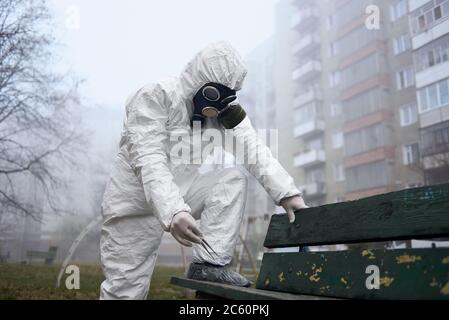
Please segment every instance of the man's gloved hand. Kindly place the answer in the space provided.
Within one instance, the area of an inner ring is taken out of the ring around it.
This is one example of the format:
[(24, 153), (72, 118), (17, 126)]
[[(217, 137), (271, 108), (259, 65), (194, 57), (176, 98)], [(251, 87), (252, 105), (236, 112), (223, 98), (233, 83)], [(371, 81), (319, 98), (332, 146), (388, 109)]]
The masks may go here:
[(290, 197), (282, 199), (280, 203), (282, 207), (286, 210), (288, 217), (290, 223), (294, 223), (295, 219), (295, 210), (309, 208), (305, 203), (302, 197), (300, 196), (292, 196), (294, 197)]
[(187, 212), (180, 212), (173, 217), (172, 222), (170, 226), (170, 232), (175, 239), (181, 244), (188, 247), (192, 246), (192, 242), (200, 244), (202, 235), (198, 227), (197, 227), (195, 219)]

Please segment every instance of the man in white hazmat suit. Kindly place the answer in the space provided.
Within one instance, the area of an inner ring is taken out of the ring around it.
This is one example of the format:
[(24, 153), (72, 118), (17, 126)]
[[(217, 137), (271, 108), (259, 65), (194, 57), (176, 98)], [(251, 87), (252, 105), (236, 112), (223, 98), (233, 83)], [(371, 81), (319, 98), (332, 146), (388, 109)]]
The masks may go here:
[[(102, 207), (104, 217), (101, 236), (101, 263), (106, 278), (101, 287), (101, 299), (143, 299), (147, 296), (160, 242), (164, 231), (171, 233), (177, 241), (186, 246), (194, 246), (192, 263), (188, 272), (188, 278), (228, 283), (240, 286), (251, 285), (248, 280), (229, 268), (238, 236), (246, 200), (246, 176), (235, 167), (199, 174), (199, 164), (175, 161), (175, 154), (171, 150), (179, 141), (171, 136), (192, 136), (193, 128), (192, 123), (202, 123), (202, 128), (212, 128), (232, 134), (237, 142), (243, 145), (245, 150), (256, 149), (265, 155), (250, 163), (244, 163), (246, 168), (261, 184), (277, 204), (283, 206), (287, 212), (291, 223), (295, 220), (294, 210), (307, 207), (292, 179), (257, 136), (248, 118), (236, 99), (235, 92), (241, 89), (247, 71), (238, 53), (227, 43), (214, 43), (198, 53), (178, 78), (143, 87), (128, 100), (119, 150), (110, 179), (105, 191)], [(204, 238), (218, 255), (213, 257), (199, 244)], [(200, 218), (200, 225), (195, 224)]]

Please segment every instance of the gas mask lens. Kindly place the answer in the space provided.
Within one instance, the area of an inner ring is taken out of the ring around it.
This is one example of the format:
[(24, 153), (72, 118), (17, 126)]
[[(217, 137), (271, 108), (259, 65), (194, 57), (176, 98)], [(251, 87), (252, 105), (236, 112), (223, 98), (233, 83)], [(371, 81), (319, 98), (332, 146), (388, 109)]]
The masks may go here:
[[(215, 102), (220, 100), (220, 92), (216, 88), (211, 86), (207, 86), (202, 90), (202, 94), (204, 98), (208, 101)], [(211, 106), (207, 106), (202, 109), (202, 112), (203, 116), (210, 118), (217, 117), (219, 113), (219, 112), (216, 107)]]
[(218, 83), (208, 83), (198, 90), (193, 99), (194, 105), (194, 112), (193, 116), (192, 121), (201, 121), (203, 124), (206, 118), (216, 118), (220, 116), (228, 107), (230, 103), (236, 99), (236, 91), (230, 88)]
[(205, 98), (210, 101), (218, 101), (220, 98), (220, 93), (217, 88), (210, 86), (208, 86), (204, 88), (202, 92), (204, 97)]

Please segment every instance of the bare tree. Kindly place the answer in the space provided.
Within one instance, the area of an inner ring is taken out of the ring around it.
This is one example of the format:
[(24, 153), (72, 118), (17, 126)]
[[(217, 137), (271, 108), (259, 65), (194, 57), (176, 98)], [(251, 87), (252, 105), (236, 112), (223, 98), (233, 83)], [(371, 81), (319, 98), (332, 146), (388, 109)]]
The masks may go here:
[[(59, 172), (68, 166), (73, 165), (73, 153), (78, 151), (82, 141), (77, 128), (79, 121), (74, 112), (80, 104), (78, 89), (79, 82), (66, 75), (58, 75), (52, 70), (53, 58), (51, 51), (54, 40), (50, 32), (51, 18), (45, 0), (0, 0), (0, 216), (7, 214), (25, 214), (37, 219), (41, 219), (43, 207), (56, 212), (62, 210), (59, 206), (56, 195), (63, 182), (58, 176)], [(39, 197), (39, 205), (35, 202)]]

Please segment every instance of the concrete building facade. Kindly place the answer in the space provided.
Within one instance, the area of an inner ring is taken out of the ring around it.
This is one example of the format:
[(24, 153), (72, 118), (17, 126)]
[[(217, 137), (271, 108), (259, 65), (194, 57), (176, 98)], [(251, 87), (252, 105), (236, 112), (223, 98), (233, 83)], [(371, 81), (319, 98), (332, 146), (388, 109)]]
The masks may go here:
[(419, 121), (421, 141), (420, 148), (422, 159), (422, 167), (424, 171), (426, 184), (435, 184), (449, 181), (449, 0), (409, 0), (411, 33), (416, 72), (416, 83), (419, 114)]
[[(318, 205), (356, 199), (430, 183), (448, 181), (448, 171), (442, 163), (449, 159), (447, 125), (448, 117), (445, 86), (449, 77), (447, 46), (448, 39), (447, 1), (390, 0), (281, 0), (276, 7), (276, 30), (274, 40), (274, 80), (276, 84), (276, 106), (280, 143), (279, 157), (281, 162), (294, 176), (310, 204)], [(424, 26), (421, 16), (431, 9), (432, 2), (434, 19)], [(433, 51), (435, 62), (429, 54), (428, 50)], [(420, 95), (427, 98), (426, 102), (421, 102)], [(433, 101), (435, 89), (437, 102)], [(422, 56), (426, 56), (428, 60), (422, 61)]]

